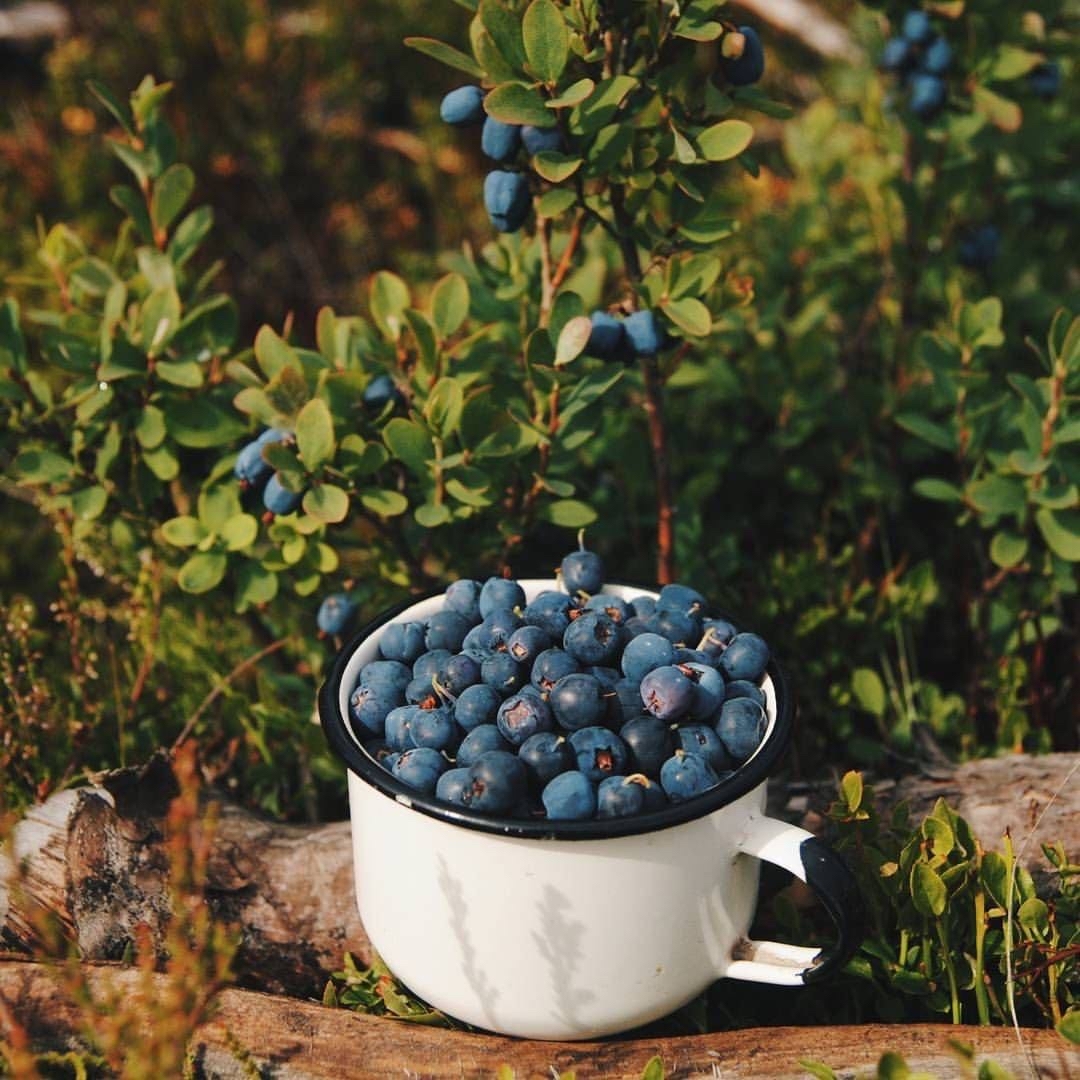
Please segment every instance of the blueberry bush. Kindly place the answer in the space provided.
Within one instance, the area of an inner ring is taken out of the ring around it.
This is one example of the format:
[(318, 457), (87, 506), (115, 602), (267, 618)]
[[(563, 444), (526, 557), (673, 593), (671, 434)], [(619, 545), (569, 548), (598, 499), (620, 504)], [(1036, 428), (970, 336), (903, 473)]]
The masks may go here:
[[(205, 775), (266, 812), (310, 820), (342, 811), (343, 779), (312, 722), (313, 696), (337, 644), (389, 605), (459, 578), (550, 577), (582, 527), (615, 581), (694, 584), (714, 606), (759, 628), (793, 677), (799, 704), (796, 771), (814, 777), (839, 764), (890, 776), (942, 751), (955, 756), (1078, 748), (1077, 563), (1080, 559), (1077, 234), (1075, 29), (1063, 0), (1023, 10), (972, 2), (827, 4), (851, 41), (832, 61), (715, 0), (459, 0), (458, 6), (312, 3), (290, 13), (252, 0), (230, 0), (204, 24), (192, 6), (170, 0), (151, 11), (126, 3), (77, 7), (76, 32), (38, 60), (23, 56), (0, 77), (0, 198), (13, 225), (0, 252), (6, 284), (0, 310), (0, 609), (0, 800), (15, 810), (98, 769), (141, 760), (158, 747), (197, 743)], [(947, 915), (932, 897), (884, 896), (864, 969), (882, 1016), (934, 1011), (1000, 1020), (948, 957), (973, 947), (982, 869), (945, 810), (957, 846), (935, 850), (938, 826), (899, 825), (873, 840), (904, 873), (882, 879), (910, 889), (913, 859), (946, 881)], [(1059, 1014), (1075, 999), (1075, 927), (1044, 931), (1033, 905), (1018, 925), (1045, 945), (1054, 932), (1071, 974), (1056, 973)]]

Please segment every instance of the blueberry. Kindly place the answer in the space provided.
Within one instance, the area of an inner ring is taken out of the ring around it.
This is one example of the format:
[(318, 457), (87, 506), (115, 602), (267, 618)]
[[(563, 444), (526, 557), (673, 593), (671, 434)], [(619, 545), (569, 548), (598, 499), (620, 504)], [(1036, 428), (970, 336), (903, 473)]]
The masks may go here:
[(630, 680), (640, 683), (647, 673), (660, 667), (672, 664), (675, 658), (675, 651), (671, 641), (660, 635), (648, 632), (639, 635), (627, 643), (621, 658), (621, 667), (624, 674)]
[(607, 711), (607, 705), (600, 682), (593, 676), (583, 673), (565, 675), (550, 689), (549, 704), (554, 717), (563, 728), (571, 731), (600, 724)]
[(507, 653), (498, 653), (484, 660), (481, 666), (482, 682), (492, 687), (505, 697), (515, 693), (522, 685), (526, 678), (526, 669)]
[(575, 755), (577, 769), (596, 784), (606, 776), (626, 773), (629, 760), (629, 751), (620, 736), (601, 726), (593, 726), (570, 732), (569, 741)]
[(758, 635), (751, 632), (743, 632), (736, 635), (729, 643), (718, 662), (718, 668), (727, 680), (745, 680), (758, 683), (765, 672), (770, 656), (769, 645)]
[(318, 629), (326, 634), (335, 636), (340, 635), (346, 630), (351, 622), (356, 611), (357, 605), (346, 593), (335, 593), (324, 598), (317, 612), (316, 621)]
[(527, 773), (524, 765), (514, 753), (498, 750), (484, 752), (469, 768), (470, 781), (469, 796), (469, 806), (480, 811), (495, 814), (506, 814), (520, 803), (527, 795)]
[(544, 630), (554, 639), (560, 641), (570, 621), (570, 610), (573, 603), (572, 598), (564, 593), (546, 589), (525, 607), (523, 615), (526, 624), (539, 627)]
[(416, 705), (403, 705), (391, 709), (385, 718), (385, 739), (388, 746), (395, 751), (401, 751), (415, 745), (411, 737), (411, 729), (413, 721), (421, 710)]
[(443, 121), (454, 126), (469, 126), (481, 124), (485, 118), (483, 106), (484, 92), (479, 86), (470, 85), (460, 87), (446, 94), (440, 105), (440, 116)]
[(489, 115), (484, 120), (481, 138), (481, 147), (484, 154), (500, 163), (508, 162), (516, 156), (521, 144), (520, 129), (519, 125), (504, 123)]
[(885, 44), (879, 62), (882, 69), (893, 72), (898, 72), (907, 67), (912, 59), (912, 44), (903, 37), (895, 37), (888, 40)]
[(634, 614), (633, 610), (627, 602), (610, 593), (598, 593), (591, 596), (585, 605), (585, 609), (600, 611), (606, 614), (618, 624), (622, 625)]
[(676, 665), (690, 664), (699, 665), (715, 669), (717, 657), (702, 650), (690, 648), (686, 646), (676, 646), (674, 661)]
[(673, 721), (688, 714), (694, 700), (695, 684), (677, 667), (669, 665), (652, 670), (642, 679), (640, 689), (641, 699), (646, 711), (664, 721)]
[(952, 49), (945, 38), (938, 35), (929, 43), (924, 51), (920, 60), (920, 67), (923, 72), (939, 76), (947, 73), (952, 61)]
[(1027, 82), (1031, 91), (1041, 98), (1048, 100), (1054, 98), (1060, 92), (1061, 82), (1061, 70), (1059, 64), (1053, 61), (1048, 61), (1038, 65), (1027, 75)]
[(684, 645), (690, 642), (698, 642), (702, 636), (702, 622), (699, 615), (660, 607), (648, 621), (651, 630), (677, 645)]
[(294, 435), (289, 429), (267, 428), (254, 440), (245, 445), (237, 459), (234, 468), (235, 477), (246, 485), (252, 487), (259, 486), (269, 478), (273, 470), (262, 454), (264, 447), (291, 439)]
[(726, 696), (726, 687), (724, 677), (712, 666), (695, 662), (679, 664), (680, 669), (694, 682), (694, 694), (690, 712), (696, 719), (705, 720), (713, 716), (721, 706)]
[(585, 349), (587, 354), (603, 360), (622, 360), (629, 351), (629, 347), (622, 318), (599, 310), (593, 312), (590, 318), (592, 327)]
[(457, 612), (465, 617), (469, 622), (471, 626), (480, 622), (482, 618), (479, 607), (479, 598), (482, 584), (472, 579), (457, 579), (447, 587), (445, 594), (445, 603), (446, 607)]
[(393, 751), (387, 753), (379, 759), (379, 764), (388, 772), (392, 772), (394, 767), (401, 755), (401, 751)]
[(454, 706), (455, 719), (462, 729), (469, 731), (482, 724), (494, 724), (496, 719), (499, 707), (502, 703), (502, 696), (493, 687), (480, 683), (466, 688), (458, 696)]
[(425, 747), (404, 750), (393, 766), (392, 774), (403, 783), (425, 794), (434, 794), (439, 777), (448, 769), (448, 761), (436, 750)]
[(458, 742), (458, 731), (452, 713), (448, 708), (438, 706), (433, 708), (418, 708), (412, 717), (409, 726), (409, 737), (413, 746), (428, 747), (438, 750), (449, 750)]
[(432, 707), (440, 703), (440, 699), (433, 685), (432, 677), (420, 677), (411, 679), (405, 690), (405, 698), (407, 703)]
[(406, 665), (397, 661), (389, 660), (376, 660), (370, 662), (362, 667), (359, 674), (358, 683), (362, 685), (374, 686), (391, 685), (403, 693), (415, 673)]
[(972, 269), (987, 269), (999, 256), (1001, 236), (997, 227), (988, 223), (967, 234), (961, 241), (958, 247), (958, 258), (962, 265)]
[(498, 729), (513, 746), (519, 747), (531, 736), (541, 731), (552, 731), (555, 727), (552, 711), (541, 697), (530, 694), (515, 694), (502, 703), (498, 711), (496, 721)]
[(667, 797), (674, 803), (680, 803), (703, 793), (719, 783), (719, 778), (715, 771), (703, 757), (677, 749), (675, 754), (664, 763), (660, 772), (660, 783)]
[[(644, 786), (636, 779), (627, 776), (620, 775), (607, 777), (601, 781), (597, 789), (597, 806), (596, 817), (600, 819), (633, 816), (645, 810), (646, 796)], [(641, 777), (645, 784), (649, 783), (646, 777)]]
[(483, 753), (493, 750), (512, 752), (514, 748), (494, 724), (485, 723), (474, 728), (463, 738), (457, 749), (456, 760), (459, 765), (468, 767), (475, 763)]
[(942, 79), (935, 75), (916, 72), (910, 78), (908, 85), (908, 103), (912, 112), (921, 119), (928, 120), (934, 117), (946, 103), (946, 87)]
[(515, 232), (525, 223), (531, 204), (531, 198), (526, 178), (521, 174), (495, 169), (486, 176), (484, 184), (484, 203), (490, 219), (495, 228), (502, 232)]
[(627, 644), (633, 638), (651, 632), (649, 619), (634, 615), (622, 625), (624, 640)]
[(513, 611), (526, 606), (526, 598), (523, 588), (514, 580), (491, 576), (482, 586), (479, 598), (479, 612), (485, 619), (497, 611)]
[(504, 651), (510, 637), (523, 623), (522, 617), (510, 609), (500, 608), (492, 611), (484, 617), (483, 621), (469, 631), (464, 641), (465, 647), (491, 651)]
[(680, 724), (674, 732), (676, 746), (687, 753), (694, 753), (704, 758), (717, 773), (731, 769), (734, 764), (718, 734), (713, 728), (703, 723)]
[(760, 80), (764, 72), (765, 58), (763, 46), (757, 31), (748, 25), (740, 25), (738, 30), (745, 40), (742, 55), (736, 58), (721, 57), (721, 67), (728, 81), (735, 86), (743, 86), (753, 84)]
[(720, 618), (708, 618), (703, 621), (703, 633), (702, 638), (698, 643), (698, 648), (712, 655), (719, 656), (724, 650), (737, 633), (737, 629), (730, 621)]
[(288, 490), (281, 483), (279, 473), (274, 473), (268, 480), (263, 490), (262, 497), (264, 507), (274, 515), (286, 515), (295, 511), (300, 505), (303, 493), (295, 493)]
[(767, 725), (766, 713), (756, 701), (746, 697), (738, 697), (726, 701), (721, 707), (715, 723), (715, 730), (735, 765), (741, 765), (752, 756), (759, 746)]
[(669, 610), (678, 611), (688, 615), (700, 614), (707, 606), (707, 602), (704, 596), (696, 590), (688, 586), (680, 584), (670, 584), (663, 586), (657, 599), (655, 606), (657, 610)]
[(617, 729), (621, 729), (623, 725), (642, 715), (642, 706), (640, 694), (640, 683), (630, 679), (622, 678), (614, 686), (614, 697), (609, 706), (609, 717), (615, 722), (611, 725)]
[(467, 619), (456, 611), (444, 609), (432, 615), (428, 621), (425, 640), (428, 650), (445, 649), (454, 652), (460, 650), (471, 628)]
[(469, 687), (481, 682), (482, 665), (466, 654), (457, 654), (449, 658), (442, 667), (437, 677), (439, 685), (447, 694), (456, 697)]
[(725, 701), (735, 698), (742, 697), (751, 699), (764, 709), (766, 705), (766, 697), (764, 691), (755, 683), (748, 680), (737, 679), (727, 683), (725, 687)]
[(619, 735), (629, 749), (630, 763), (634, 770), (656, 779), (659, 775), (662, 765), (674, 752), (675, 744), (671, 726), (653, 715), (641, 714), (627, 722), (620, 730)]
[(928, 14), (920, 10), (909, 10), (905, 15), (901, 24), (901, 34), (904, 39), (913, 44), (919, 45), (927, 43), (933, 34), (933, 28)]
[(635, 615), (644, 618), (654, 614), (657, 606), (657, 598), (647, 595), (642, 595), (633, 598), (630, 602)]
[(657, 353), (665, 346), (667, 339), (665, 331), (657, 319), (653, 311), (646, 309), (627, 316), (623, 323), (624, 329), (629, 346), (635, 356), (653, 355)]
[(585, 611), (569, 625), (563, 637), (563, 649), (581, 663), (607, 665), (619, 656), (622, 640), (618, 625), (606, 614), (594, 611)]
[(557, 775), (575, 768), (576, 758), (572, 748), (565, 737), (553, 731), (540, 731), (530, 736), (521, 745), (518, 751), (518, 756), (527, 767), (530, 777), (536, 788), (540, 790)]
[(560, 564), (559, 575), (564, 586), (571, 595), (582, 593), (589, 595), (600, 592), (603, 586), (605, 571), (602, 559), (593, 551), (579, 550), (566, 555)]
[(550, 820), (589, 820), (594, 816), (597, 806), (596, 794), (593, 785), (585, 775), (577, 770), (562, 773), (554, 778), (545, 786), (541, 797), (547, 816)]
[(531, 667), (537, 656), (553, 645), (553, 640), (550, 634), (542, 627), (533, 625), (526, 625), (516, 629), (507, 642), (507, 652), (518, 662)]
[(425, 642), (425, 628), (423, 623), (416, 621), (393, 623), (385, 627), (379, 641), (379, 649), (383, 658), (402, 662), (411, 665), (426, 651)]
[(561, 649), (551, 648), (538, 655), (533, 664), (530, 682), (541, 691), (549, 691), (563, 677), (581, 670), (581, 666), (575, 658)]
[(544, 128), (539, 128), (532, 125), (523, 125), (520, 129), (520, 138), (528, 155), (533, 156), (544, 151), (558, 151), (562, 149), (562, 137), (558, 127)]
[(437, 675), (442, 666), (453, 654), (448, 649), (437, 649), (424, 653), (413, 663), (412, 674), (415, 678), (424, 678), (429, 680)]
[(405, 704), (404, 691), (390, 684), (383, 683), (376, 686), (360, 684), (353, 691), (349, 699), (349, 715), (358, 734), (369, 733), (382, 735), (385, 729), (385, 724), (388, 714), (394, 709)]
[(361, 396), (364, 406), (375, 412), (380, 412), (391, 402), (398, 404), (405, 402), (404, 396), (393, 379), (389, 374), (383, 373), (374, 377), (365, 388)]
[(438, 779), (435, 790), (436, 797), (444, 801), (460, 806), (467, 805), (467, 797), (470, 787), (469, 769), (461, 766), (444, 771)]

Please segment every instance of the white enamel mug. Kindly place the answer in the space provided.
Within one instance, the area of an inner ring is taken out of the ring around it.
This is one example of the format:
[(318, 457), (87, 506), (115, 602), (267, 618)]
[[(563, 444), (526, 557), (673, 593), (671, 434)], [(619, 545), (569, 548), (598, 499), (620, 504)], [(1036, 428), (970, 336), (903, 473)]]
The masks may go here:
[[(441, 593), (389, 613), (363, 630), (339, 655), (319, 696), (319, 713), (330, 746), (347, 766), (357, 902), (366, 933), (389, 969), (418, 996), (453, 1017), (491, 1031), (536, 1039), (586, 1039), (622, 1031), (662, 1017), (691, 1000), (720, 977), (796, 987), (819, 979), (844, 964), (858, 943), (861, 907), (853, 877), (836, 854), (806, 830), (764, 816), (767, 777), (786, 748), (791, 732), (791, 707), (785, 680), (773, 661), (764, 680), (769, 726), (755, 755), (722, 784), (693, 800), (634, 817), (572, 823), (498, 818), (447, 804), (402, 785), (364, 750), (348, 723), (348, 699), (363, 665), (377, 658), (380, 633), (391, 622), (427, 619), (444, 605)], [(760, 859), (779, 865), (809, 884), (837, 924), (838, 942), (828, 951), (746, 939), (757, 900)], [(553, 580), (522, 580), (528, 598), (559, 586)], [(645, 590), (605, 584), (605, 590), (629, 599)]]

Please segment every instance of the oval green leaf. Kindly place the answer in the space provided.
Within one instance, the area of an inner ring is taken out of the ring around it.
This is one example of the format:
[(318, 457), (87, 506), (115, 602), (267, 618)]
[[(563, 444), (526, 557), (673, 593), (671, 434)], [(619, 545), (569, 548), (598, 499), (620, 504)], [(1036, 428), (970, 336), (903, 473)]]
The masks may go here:
[(206, 593), (216, 587), (223, 579), (227, 566), (227, 556), (219, 552), (199, 552), (189, 558), (179, 570), (177, 581), (183, 591), (194, 594)]
[(911, 880), (911, 892), (916, 909), (924, 915), (935, 918), (940, 917), (944, 912), (947, 900), (947, 892), (945, 884), (935, 870), (925, 862), (916, 862), (912, 869)]
[(584, 314), (571, 318), (564, 324), (560, 332), (555, 352), (554, 365), (560, 367), (572, 362), (584, 351), (592, 331), (592, 324), (590, 318)]
[(431, 314), (439, 333), (445, 338), (456, 332), (463, 324), (468, 316), (470, 297), (468, 284), (460, 274), (452, 273), (442, 278), (433, 288), (431, 300)]
[(182, 515), (165, 521), (161, 527), (161, 533), (166, 542), (174, 546), (183, 547), (195, 546), (205, 537), (206, 531), (196, 517), (188, 515)]
[(550, 0), (533, 0), (525, 12), (522, 22), (522, 34), (526, 58), (533, 73), (545, 83), (557, 82), (565, 67), (569, 54), (569, 30), (557, 5)]
[(753, 139), (753, 127), (745, 121), (730, 118), (714, 125), (701, 132), (696, 141), (699, 152), (709, 162), (720, 162), (732, 159), (747, 149)]
[(543, 128), (552, 127), (557, 123), (553, 113), (546, 108), (544, 99), (538, 91), (524, 83), (516, 82), (506, 82), (494, 88), (485, 98), (484, 107), (487, 114), (505, 123), (522, 125), (526, 124)]
[(301, 460), (310, 473), (314, 473), (333, 458), (336, 447), (332, 418), (328, 406), (322, 399), (316, 398), (308, 402), (301, 410), (297, 418), (295, 432), (298, 452)]
[(361, 501), (364, 506), (381, 517), (390, 517), (400, 515), (408, 509), (408, 502), (405, 496), (398, 492), (386, 490), (377, 490), (361, 494)]
[(349, 496), (342, 488), (329, 484), (320, 484), (308, 490), (303, 497), (302, 506), (306, 513), (326, 523), (339, 523), (348, 515), (349, 504)]

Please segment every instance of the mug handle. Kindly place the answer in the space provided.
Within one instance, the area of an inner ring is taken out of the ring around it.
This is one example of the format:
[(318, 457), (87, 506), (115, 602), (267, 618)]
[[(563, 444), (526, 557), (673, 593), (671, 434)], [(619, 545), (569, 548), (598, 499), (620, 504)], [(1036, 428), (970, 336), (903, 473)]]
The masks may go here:
[(837, 929), (838, 941), (829, 949), (806, 948), (777, 942), (744, 940), (734, 951), (736, 957), (723, 972), (724, 977), (776, 985), (799, 986), (820, 980), (844, 965), (862, 941), (863, 905), (854, 876), (838, 855), (818, 838), (800, 827), (767, 817), (753, 817), (737, 842), (738, 851), (786, 869), (809, 886), (831, 917)]

